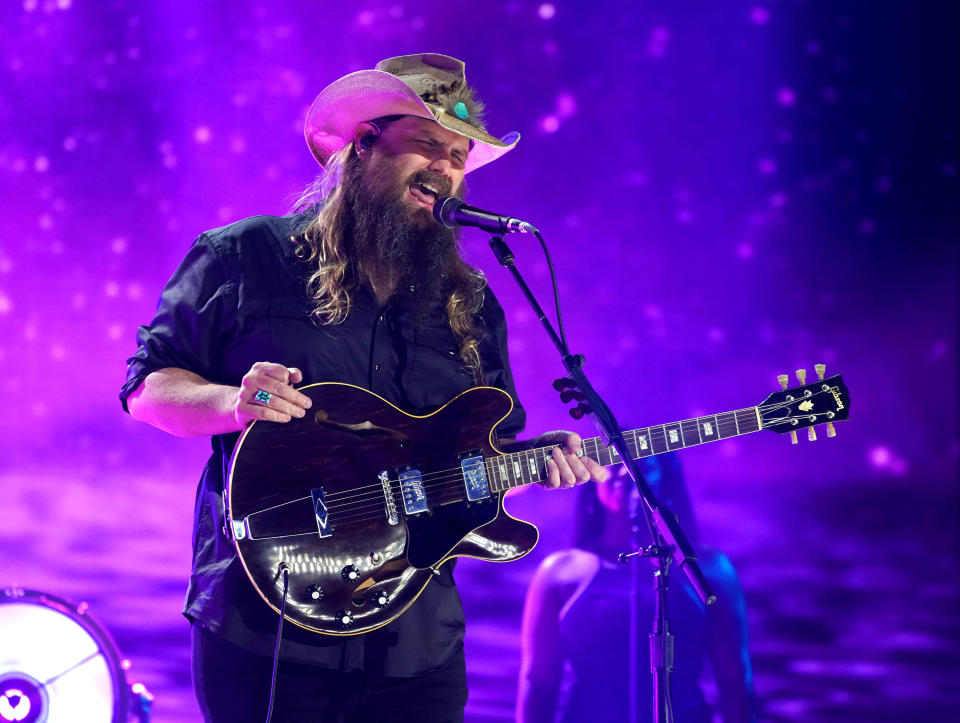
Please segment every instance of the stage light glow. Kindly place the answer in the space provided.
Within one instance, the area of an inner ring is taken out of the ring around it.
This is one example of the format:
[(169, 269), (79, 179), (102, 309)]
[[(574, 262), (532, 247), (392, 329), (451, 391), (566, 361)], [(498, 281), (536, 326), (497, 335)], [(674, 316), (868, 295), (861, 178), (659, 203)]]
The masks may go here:
[(756, 6), (750, 9), (750, 21), (757, 25), (764, 25), (768, 23), (770, 19), (770, 12), (765, 7)]
[(113, 720), (117, 686), (113, 671), (102, 641), (98, 641), (82, 624), (59, 609), (24, 599), (0, 604), (0, 637), (3, 641), (3, 655), (0, 661), (0, 689), (5, 689), (0, 700), (0, 718), (11, 721), (20, 721), (37, 715), (37, 705), (46, 709), (46, 723), (67, 723), (78, 720), (77, 711), (83, 711), (83, 720), (92, 722)]
[(781, 106), (788, 107), (793, 106), (796, 102), (796, 92), (792, 89), (788, 87), (781, 87), (776, 94), (777, 101)]

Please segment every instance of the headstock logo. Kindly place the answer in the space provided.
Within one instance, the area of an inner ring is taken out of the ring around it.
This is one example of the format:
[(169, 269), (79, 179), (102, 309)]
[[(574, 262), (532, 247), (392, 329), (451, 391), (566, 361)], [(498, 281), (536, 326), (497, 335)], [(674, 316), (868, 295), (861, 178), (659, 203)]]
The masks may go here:
[(798, 409), (803, 412), (807, 412), (811, 410), (814, 406), (813, 402), (809, 400), (806, 400), (798, 405)]
[(840, 395), (837, 387), (834, 387), (830, 390), (835, 400), (838, 410), (841, 410), (845, 408)]

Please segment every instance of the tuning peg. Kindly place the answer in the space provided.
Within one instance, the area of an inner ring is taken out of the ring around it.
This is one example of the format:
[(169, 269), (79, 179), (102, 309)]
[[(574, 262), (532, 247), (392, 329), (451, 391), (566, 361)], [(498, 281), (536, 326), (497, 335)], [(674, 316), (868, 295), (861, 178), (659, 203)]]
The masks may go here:
[(576, 388), (576, 382), (572, 378), (566, 377), (555, 379), (552, 383), (552, 385), (556, 391), (561, 391), (568, 388)]
[(823, 380), (825, 375), (825, 364), (821, 363), (817, 363), (814, 368), (817, 374), (819, 380)]
[(592, 412), (591, 408), (588, 404), (584, 403), (580, 403), (575, 407), (569, 410), (569, 414), (575, 419), (578, 420), (587, 414)]
[(579, 401), (585, 400), (585, 396), (581, 392), (573, 390), (568, 389), (561, 391), (560, 396), (562, 402), (567, 403), (574, 400)]
[(801, 385), (806, 385), (806, 369), (797, 369), (796, 374), (797, 378)]
[(815, 429), (813, 426), (807, 428), (808, 430), (808, 441), (812, 442), (817, 440), (817, 437)]
[(827, 428), (827, 437), (836, 437), (836, 431), (833, 422), (827, 422), (826, 426)]
[[(788, 388), (789, 380), (789, 376), (786, 374), (779, 374), (777, 377), (778, 382), (781, 386), (784, 391)], [(796, 431), (790, 429), (789, 433), (792, 445), (798, 443)]]

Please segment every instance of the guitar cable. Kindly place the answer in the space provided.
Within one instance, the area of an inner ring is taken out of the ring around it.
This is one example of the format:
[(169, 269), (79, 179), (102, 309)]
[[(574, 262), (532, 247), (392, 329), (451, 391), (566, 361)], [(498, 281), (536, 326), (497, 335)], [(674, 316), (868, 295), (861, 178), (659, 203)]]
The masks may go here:
[(289, 569), (286, 563), (281, 561), (278, 566), (278, 574), (283, 576), (283, 594), (280, 609), (280, 616), (273, 662), (268, 710), (267, 712), (266, 723), (270, 723), (274, 705), (277, 673), (284, 618), (285, 605), (288, 591), (288, 579)]

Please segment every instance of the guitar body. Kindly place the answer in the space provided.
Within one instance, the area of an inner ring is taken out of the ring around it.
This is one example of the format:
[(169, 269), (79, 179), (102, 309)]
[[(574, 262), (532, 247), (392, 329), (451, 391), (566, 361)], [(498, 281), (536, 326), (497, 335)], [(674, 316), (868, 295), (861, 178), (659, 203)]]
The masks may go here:
[(283, 424), (256, 422), (241, 436), (233, 456), (229, 484), (229, 519), (239, 557), (257, 592), (278, 613), (284, 591), (278, 565), (286, 563), (290, 580), (284, 617), (305, 628), (330, 635), (352, 635), (376, 629), (396, 618), (414, 602), (444, 561), (461, 555), (497, 562), (517, 559), (530, 551), (539, 539), (536, 527), (508, 516), (502, 506), (503, 493), (490, 490), (487, 496), (468, 495), (461, 459), (498, 458), (492, 430), (510, 411), (513, 401), (502, 390), (486, 387), (468, 390), (434, 413), (421, 417), (409, 415), (368, 391), (347, 384), (321, 383), (299, 389), (314, 402), (305, 417)]

